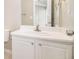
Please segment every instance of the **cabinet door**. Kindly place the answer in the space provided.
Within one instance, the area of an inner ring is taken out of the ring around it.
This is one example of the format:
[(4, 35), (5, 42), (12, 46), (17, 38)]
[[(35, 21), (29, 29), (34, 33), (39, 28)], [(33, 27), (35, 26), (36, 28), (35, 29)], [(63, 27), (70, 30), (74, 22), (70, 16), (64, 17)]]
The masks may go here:
[[(13, 38), (12, 41), (12, 59), (34, 59), (34, 41), (33, 41), (29, 39), (30, 40), (27, 39), (26, 38), (24, 42), (22, 38)], [(21, 39), (21, 40), (20, 41), (20, 39)]]
[(72, 51), (70, 45), (69, 47), (65, 45), (52, 43), (51, 42), (47, 42), (43, 41), (45, 42), (41, 41), (39, 42), (37, 42), (36, 51), (36, 59), (72, 59), (72, 52), (71, 54)]

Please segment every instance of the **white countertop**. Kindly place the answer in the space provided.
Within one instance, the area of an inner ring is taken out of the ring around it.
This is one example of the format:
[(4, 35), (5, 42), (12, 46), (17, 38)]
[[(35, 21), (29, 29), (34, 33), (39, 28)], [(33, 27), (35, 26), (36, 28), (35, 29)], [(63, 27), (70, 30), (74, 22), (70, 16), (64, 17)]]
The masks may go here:
[(31, 38), (38, 39), (46, 40), (59, 42), (72, 43), (74, 42), (74, 36), (69, 36), (65, 33), (52, 31), (51, 32), (47, 31), (49, 32), (45, 31), (37, 32), (33, 30), (34, 31), (27, 30), (29, 31), (24, 31), (18, 30), (11, 33), (12, 36), (16, 36), (27, 37)]

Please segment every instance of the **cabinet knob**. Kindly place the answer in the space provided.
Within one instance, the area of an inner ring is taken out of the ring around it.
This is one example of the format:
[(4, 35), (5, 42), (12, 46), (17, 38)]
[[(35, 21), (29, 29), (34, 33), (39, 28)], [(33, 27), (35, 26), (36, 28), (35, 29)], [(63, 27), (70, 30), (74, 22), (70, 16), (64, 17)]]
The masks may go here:
[(34, 45), (33, 41), (31, 44), (32, 45)]
[(39, 46), (42, 46), (41, 42), (40, 44), (39, 42)]

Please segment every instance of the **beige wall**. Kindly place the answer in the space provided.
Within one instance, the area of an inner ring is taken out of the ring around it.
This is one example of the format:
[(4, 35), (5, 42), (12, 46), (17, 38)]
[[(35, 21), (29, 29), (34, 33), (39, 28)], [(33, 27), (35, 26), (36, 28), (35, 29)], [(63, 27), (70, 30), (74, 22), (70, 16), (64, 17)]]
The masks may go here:
[(22, 0), (21, 3), (22, 1), (21, 5), (22, 11), (22, 24), (25, 25), (32, 25), (33, 23), (32, 15), (33, 7), (33, 0)]
[(5, 8), (4, 13), (5, 13), (4, 18), (4, 25), (5, 29), (8, 29), (13, 30), (19, 28), (19, 27), (21, 23), (21, 10), (20, 6), (21, 8), (20, 4), (21, 4), (20, 0), (5, 0), (4, 5), (5, 3), (4, 8), (5, 6), (4, 10)]

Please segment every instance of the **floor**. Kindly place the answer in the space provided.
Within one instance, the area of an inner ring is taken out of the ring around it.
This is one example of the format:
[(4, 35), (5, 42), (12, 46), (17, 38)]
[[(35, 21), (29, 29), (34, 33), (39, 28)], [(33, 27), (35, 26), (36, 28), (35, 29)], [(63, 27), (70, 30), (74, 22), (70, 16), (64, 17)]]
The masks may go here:
[(10, 41), (4, 43), (4, 59), (12, 59), (12, 40), (8, 40)]

